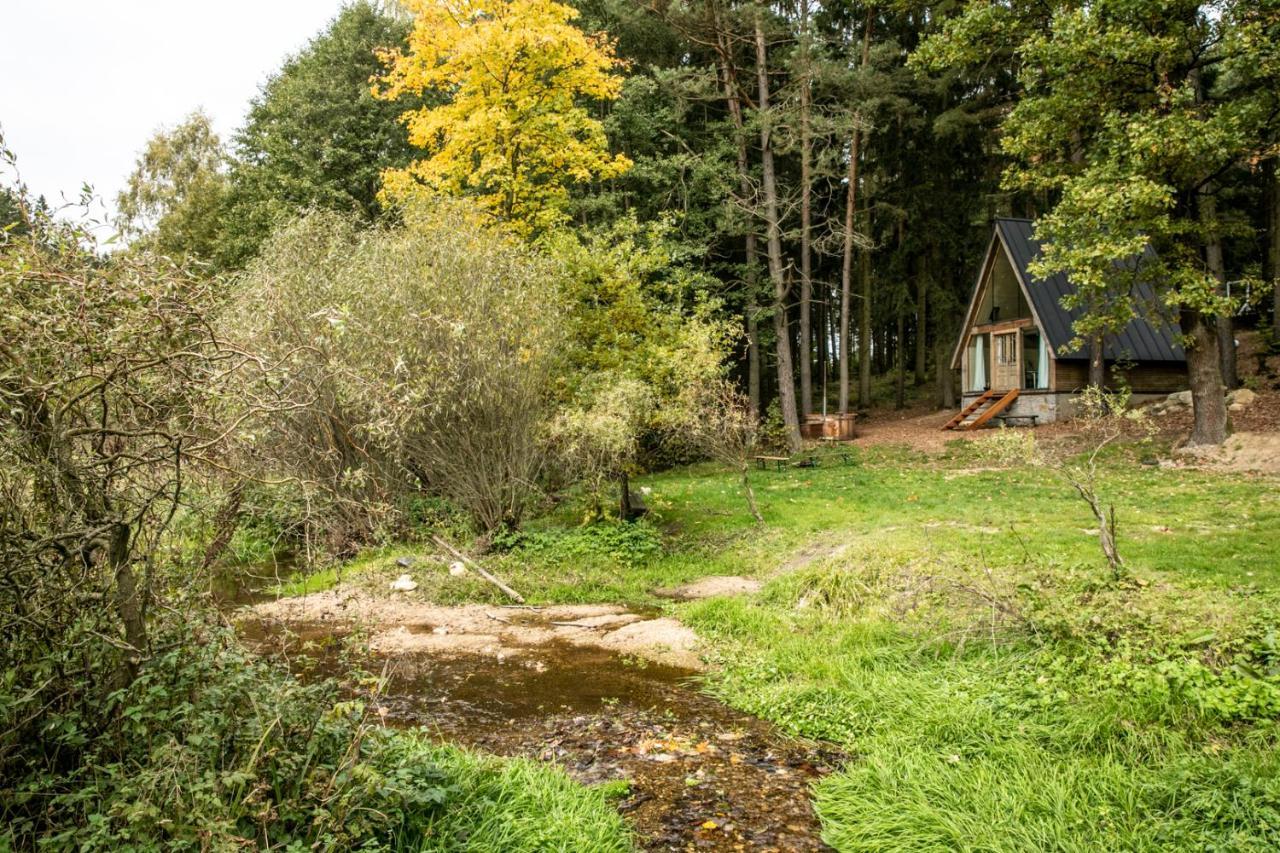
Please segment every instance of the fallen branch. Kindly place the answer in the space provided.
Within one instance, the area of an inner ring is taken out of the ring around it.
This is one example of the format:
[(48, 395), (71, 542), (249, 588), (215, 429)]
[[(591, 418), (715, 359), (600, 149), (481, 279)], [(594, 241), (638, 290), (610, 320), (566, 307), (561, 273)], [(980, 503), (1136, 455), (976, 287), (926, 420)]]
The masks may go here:
[(496, 621), (509, 625), (512, 624), (511, 620), (504, 617), (499, 616), (490, 613), (486, 613), (487, 618)]
[(549, 621), (549, 625), (564, 627), (573, 627), (597, 630), (606, 627), (602, 625), (592, 625), (579, 622), (561, 621)]
[(522, 596), (501, 580), (459, 551), (438, 535), (432, 535), (433, 541), (467, 566), (473, 569), (484, 579), (497, 587), (511, 598), (520, 604), (524, 604), (525, 600)]

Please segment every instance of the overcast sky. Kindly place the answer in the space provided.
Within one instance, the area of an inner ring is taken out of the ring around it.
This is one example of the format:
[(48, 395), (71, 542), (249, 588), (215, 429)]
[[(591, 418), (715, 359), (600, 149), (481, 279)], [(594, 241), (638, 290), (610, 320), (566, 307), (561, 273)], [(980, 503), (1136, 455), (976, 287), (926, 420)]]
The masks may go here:
[(62, 196), (74, 201), (83, 183), (92, 184), (97, 194), (112, 203), (145, 142), (158, 127), (173, 125), (199, 106), (210, 113), (224, 141), (239, 124), (260, 83), (339, 11), (342, 0), (166, 0), (0, 0), (0, 124), (8, 147), (17, 154), (19, 172), (32, 191), (56, 203)]

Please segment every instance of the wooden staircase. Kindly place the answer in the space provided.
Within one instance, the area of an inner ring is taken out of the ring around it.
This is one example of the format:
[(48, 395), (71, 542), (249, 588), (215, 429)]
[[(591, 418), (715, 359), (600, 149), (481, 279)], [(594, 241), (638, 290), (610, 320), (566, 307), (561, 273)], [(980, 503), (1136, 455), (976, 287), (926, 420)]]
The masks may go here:
[(956, 429), (969, 430), (980, 428), (998, 414), (1008, 408), (1019, 397), (1019, 389), (1013, 389), (1006, 392), (987, 390), (943, 426), (942, 430), (952, 430)]

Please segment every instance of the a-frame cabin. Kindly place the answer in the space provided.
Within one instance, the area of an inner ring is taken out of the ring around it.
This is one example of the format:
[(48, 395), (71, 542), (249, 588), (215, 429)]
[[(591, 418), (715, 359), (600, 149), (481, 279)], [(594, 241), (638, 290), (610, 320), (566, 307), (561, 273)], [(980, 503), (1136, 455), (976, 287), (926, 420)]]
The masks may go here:
[[(1030, 219), (997, 218), (995, 229), (970, 300), (951, 364), (961, 372), (961, 409), (944, 429), (973, 429), (1007, 420), (1011, 423), (1044, 423), (1072, 415), (1076, 394), (1088, 384), (1089, 352), (1070, 349), (1074, 322), (1082, 311), (1063, 307), (1062, 300), (1076, 290), (1064, 274), (1036, 280), (1027, 269), (1040, 253)], [(1185, 354), (1176, 339), (1172, 324), (1160, 317), (1138, 316), (1116, 334), (1108, 335), (1103, 345), (1109, 385), (1123, 380), (1137, 402), (1186, 388)], [(1151, 316), (1155, 311), (1150, 285), (1134, 284), (1134, 300)]]

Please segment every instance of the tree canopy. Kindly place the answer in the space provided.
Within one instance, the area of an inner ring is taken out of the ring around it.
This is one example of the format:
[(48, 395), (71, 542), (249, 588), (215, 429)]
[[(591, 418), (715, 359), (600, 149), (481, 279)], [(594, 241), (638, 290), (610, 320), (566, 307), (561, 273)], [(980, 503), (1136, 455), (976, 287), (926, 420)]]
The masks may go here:
[(383, 170), (407, 166), (413, 150), (395, 119), (414, 100), (388, 101), (373, 98), (368, 82), (382, 67), (374, 51), (403, 45), (409, 30), (408, 22), (365, 0), (346, 5), (328, 26), (269, 78), (251, 104), (243, 127), (234, 135), (230, 201), (223, 219), (222, 265), (237, 268), (249, 260), (274, 229), (299, 212), (314, 208), (353, 213), (368, 223), (378, 218), (383, 210), (378, 198)]
[(562, 220), (570, 186), (618, 176), (630, 166), (626, 156), (610, 153), (603, 125), (580, 100), (612, 101), (622, 86), (621, 66), (606, 35), (588, 35), (573, 25), (579, 13), (570, 6), (550, 0), (410, 0), (405, 5), (415, 18), (407, 50), (392, 49), (381, 53), (388, 67), (375, 92), (384, 99), (435, 92), (445, 103), (410, 110), (402, 116), (411, 143), (429, 154), (405, 167), (389, 169), (384, 176), (386, 197), (403, 200), (421, 185), (434, 192), (474, 196), (482, 206), (529, 233), (553, 225)]

